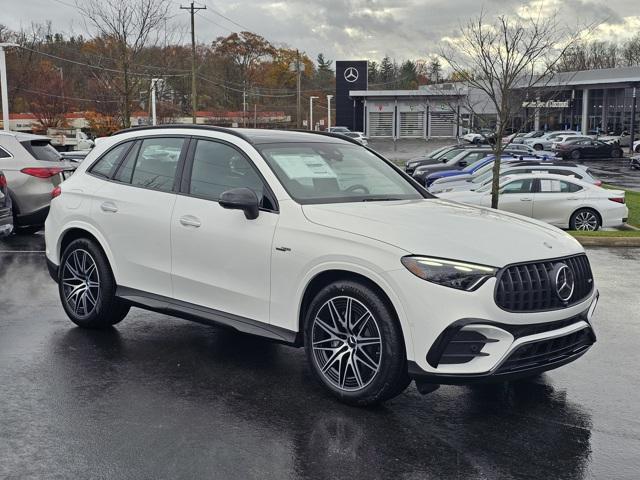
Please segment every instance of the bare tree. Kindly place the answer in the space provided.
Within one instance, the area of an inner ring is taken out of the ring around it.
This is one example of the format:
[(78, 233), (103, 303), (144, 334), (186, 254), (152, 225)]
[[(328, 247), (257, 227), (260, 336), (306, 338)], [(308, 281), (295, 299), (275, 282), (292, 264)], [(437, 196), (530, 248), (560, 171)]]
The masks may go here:
[(463, 81), (472, 89), (476, 89), (487, 96), (496, 113), (496, 127), (492, 147), (496, 158), (493, 169), (492, 208), (498, 208), (500, 160), (504, 149), (502, 142), (506, 129), (522, 107), (520, 99), (528, 92), (546, 85), (549, 81), (555, 66), (564, 53), (575, 44), (578, 38), (578, 32), (560, 24), (557, 15), (546, 16), (540, 11), (532, 15), (518, 16), (501, 15), (489, 22), (483, 13), (460, 28), (459, 37), (450, 41), (442, 47), (440, 56), (446, 60), (457, 78)]
[[(122, 127), (129, 128), (132, 97), (138, 87), (141, 75), (131, 69), (145, 48), (158, 42), (158, 32), (164, 25), (168, 14), (169, 0), (76, 0), (77, 7), (95, 28), (106, 46), (113, 51), (113, 58), (117, 59), (117, 69), (104, 69), (105, 74), (102, 78), (102, 83), (108, 83), (122, 98), (121, 114), (122, 114)], [(113, 73), (118, 75), (113, 82)]]

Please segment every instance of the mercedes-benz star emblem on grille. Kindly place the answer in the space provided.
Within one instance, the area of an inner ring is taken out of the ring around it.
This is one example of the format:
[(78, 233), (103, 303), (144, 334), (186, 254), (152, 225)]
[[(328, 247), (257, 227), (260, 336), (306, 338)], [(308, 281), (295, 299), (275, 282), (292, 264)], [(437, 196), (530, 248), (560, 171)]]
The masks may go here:
[(571, 298), (573, 294), (575, 286), (575, 280), (573, 270), (563, 263), (561, 263), (556, 265), (553, 271), (554, 275), (554, 281), (557, 297), (564, 302), (568, 302)]
[(351, 83), (355, 82), (358, 78), (359, 74), (358, 70), (354, 67), (348, 67), (344, 72), (344, 77), (346, 81)]

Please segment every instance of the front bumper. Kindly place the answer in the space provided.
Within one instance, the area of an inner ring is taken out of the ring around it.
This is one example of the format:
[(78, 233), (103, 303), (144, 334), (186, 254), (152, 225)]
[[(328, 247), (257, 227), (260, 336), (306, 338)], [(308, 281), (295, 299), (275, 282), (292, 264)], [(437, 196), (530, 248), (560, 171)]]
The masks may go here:
[[(425, 371), (415, 362), (409, 362), (409, 375), (418, 382), (425, 383), (458, 385), (474, 383), (486, 383), (506, 381), (530, 376), (559, 367), (576, 360), (586, 353), (596, 341), (596, 336), (590, 321), (596, 306), (598, 297), (597, 292), (590, 308), (578, 316), (564, 320), (543, 324), (521, 325), (516, 326), (465, 318), (449, 326), (436, 340), (427, 354), (427, 362), (437, 370), (440, 361), (446, 358), (448, 351), (462, 352), (467, 349), (465, 354), (458, 353), (458, 357), (484, 360), (493, 366), (486, 371), (477, 373), (438, 373)], [(460, 333), (479, 332), (491, 335), (491, 329), (495, 329), (492, 333), (503, 332), (503, 338), (499, 340), (487, 336), (489, 352), (485, 352), (484, 346), (473, 350), (463, 343), (455, 341)], [(495, 348), (493, 344), (503, 343), (502, 347)]]

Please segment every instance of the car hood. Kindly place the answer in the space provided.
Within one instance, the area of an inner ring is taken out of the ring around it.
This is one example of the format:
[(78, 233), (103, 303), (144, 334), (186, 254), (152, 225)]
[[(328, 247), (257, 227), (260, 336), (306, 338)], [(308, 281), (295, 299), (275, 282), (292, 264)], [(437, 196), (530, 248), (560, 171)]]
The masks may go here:
[(467, 175), (465, 174), (467, 173), (462, 170), (441, 170), (443, 171), (434, 172), (427, 177), (431, 179), (435, 178), (452, 177), (450, 176)]
[(438, 199), (424, 199), (422, 200), (374, 202), (354, 202), (303, 206), (303, 212), (309, 221), (327, 227), (368, 237), (397, 247), (409, 253), (427, 255), (473, 262), (499, 267), (516, 262), (558, 257), (584, 251), (579, 243), (569, 235), (554, 227), (532, 219), (490, 209), (470, 206)]
[(466, 173), (461, 173), (454, 176), (448, 176), (439, 178), (432, 183), (433, 186), (448, 185), (452, 183), (464, 183), (468, 180), (472, 179), (473, 175)]

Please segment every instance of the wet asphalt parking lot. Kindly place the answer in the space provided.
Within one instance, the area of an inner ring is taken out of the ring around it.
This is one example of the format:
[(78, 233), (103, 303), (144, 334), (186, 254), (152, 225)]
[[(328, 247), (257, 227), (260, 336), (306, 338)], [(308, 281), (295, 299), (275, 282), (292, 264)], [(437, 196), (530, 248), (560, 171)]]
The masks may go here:
[(0, 241), (0, 478), (126, 478), (301, 479), (305, 478), (428, 479), (636, 479), (640, 477), (640, 376), (638, 342), (640, 335), (640, 249), (590, 249), (588, 253), (602, 297), (594, 319), (598, 342), (578, 361), (529, 381), (489, 387), (444, 387), (424, 397), (412, 386), (402, 395), (378, 408), (362, 409), (345, 406), (332, 399), (312, 378), (301, 350), (275, 344), (268, 341), (135, 309), (118, 327), (108, 331), (83, 331), (67, 320), (57, 298), (57, 289), (46, 273), (42, 235)]

